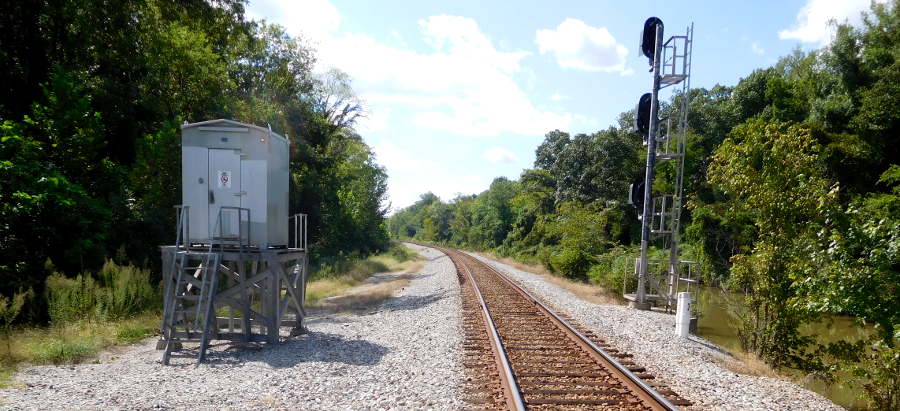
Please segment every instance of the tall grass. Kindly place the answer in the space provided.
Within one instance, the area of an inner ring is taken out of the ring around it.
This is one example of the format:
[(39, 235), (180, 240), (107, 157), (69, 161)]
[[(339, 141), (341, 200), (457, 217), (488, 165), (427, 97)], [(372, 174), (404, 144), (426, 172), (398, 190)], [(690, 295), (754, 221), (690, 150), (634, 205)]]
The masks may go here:
[(44, 295), (51, 321), (48, 327), (21, 326), (8, 329), (9, 344), (5, 352), (0, 352), (0, 387), (12, 384), (11, 378), (20, 363), (49, 364), (72, 363), (88, 359), (100, 360), (97, 356), (99, 352), (114, 345), (129, 344), (154, 335), (159, 324), (162, 301), (160, 288), (151, 284), (149, 271), (130, 266), (120, 266), (108, 260), (101, 270), (95, 274), (85, 273), (69, 278), (58, 272), (48, 261), (47, 268), (53, 273), (46, 279), (46, 290)]
[[(150, 284), (150, 274), (148, 270), (142, 270), (132, 266), (119, 266), (109, 259), (97, 275), (97, 280), (89, 273), (80, 274), (73, 279), (55, 271), (47, 278), (46, 283), (48, 309), (53, 325), (70, 324), (83, 321), (92, 322), (103, 322), (122, 319), (139, 314), (150, 309), (159, 308), (161, 304), (161, 296), (157, 288)], [(52, 270), (52, 264), (47, 266)]]

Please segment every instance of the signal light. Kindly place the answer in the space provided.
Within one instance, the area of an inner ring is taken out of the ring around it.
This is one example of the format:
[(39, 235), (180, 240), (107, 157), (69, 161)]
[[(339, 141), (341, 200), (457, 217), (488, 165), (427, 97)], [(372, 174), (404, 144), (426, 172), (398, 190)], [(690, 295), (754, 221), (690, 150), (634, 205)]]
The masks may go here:
[(646, 93), (639, 99), (634, 112), (634, 130), (640, 132), (644, 139), (645, 145), (647, 141), (647, 136), (649, 132), (651, 112), (652, 94), (650, 93)]
[(662, 20), (656, 17), (650, 17), (645, 23), (640, 38), (640, 46), (639, 48), (644, 55), (649, 58), (650, 65), (652, 66), (656, 50), (657, 28), (658, 26), (662, 30), (664, 26)]
[(631, 184), (629, 189), (628, 204), (634, 205), (639, 210), (643, 210), (644, 199), (645, 191), (645, 177), (640, 177), (642, 178), (637, 179)]

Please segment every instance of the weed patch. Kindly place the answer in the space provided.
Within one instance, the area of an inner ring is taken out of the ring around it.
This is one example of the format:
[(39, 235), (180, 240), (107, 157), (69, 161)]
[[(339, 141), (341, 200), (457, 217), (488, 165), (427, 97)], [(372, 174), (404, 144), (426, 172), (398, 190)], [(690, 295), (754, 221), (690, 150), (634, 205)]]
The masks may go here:
[(796, 382), (788, 376), (779, 373), (771, 366), (754, 354), (741, 351), (729, 351), (730, 356), (720, 361), (720, 365), (724, 368), (738, 374), (753, 376), (773, 378), (792, 382)]

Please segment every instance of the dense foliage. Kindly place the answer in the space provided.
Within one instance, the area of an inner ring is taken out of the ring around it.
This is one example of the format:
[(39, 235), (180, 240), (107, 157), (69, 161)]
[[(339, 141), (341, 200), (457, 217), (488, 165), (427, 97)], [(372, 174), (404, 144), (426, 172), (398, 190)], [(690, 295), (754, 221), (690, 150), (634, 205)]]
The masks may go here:
[[(225, 118), (271, 128), (291, 140), (291, 176), (290, 213), (308, 214), (312, 258), (329, 262), (341, 255), (365, 255), (387, 249), (389, 239), (385, 229), (386, 171), (375, 163), (373, 152), (352, 129), (364, 114), (364, 102), (352, 92), (350, 77), (336, 69), (315, 70), (315, 50), (306, 39), (289, 37), (282, 27), (244, 19), (244, 0), (102, 0), (40, 1), (3, 0), (0, 21), (0, 296), (33, 289), (40, 301), (46, 278), (52, 274), (44, 264), (50, 259), (58, 272), (73, 277), (82, 272), (97, 272), (123, 246), (127, 263), (151, 269), (158, 281), (159, 245), (175, 242), (174, 205), (181, 203), (180, 123)], [(47, 319), (46, 305), (32, 305), (32, 315)]]
[[(744, 347), (775, 365), (828, 373), (843, 364), (856, 371), (875, 406), (896, 410), (897, 384), (883, 377), (896, 367), (896, 345), (900, 336), (900, 145), (900, 1), (873, 4), (861, 28), (834, 23), (836, 34), (830, 45), (807, 53), (798, 49), (769, 68), (755, 70), (736, 85), (691, 90), (690, 95), (676, 95), (661, 105), (662, 115), (677, 115), (683, 98), (689, 98), (689, 123), (684, 194), (689, 202), (683, 214), (682, 249), (685, 258), (703, 262), (703, 282), (745, 292), (748, 298), (739, 311), (738, 333)], [(460, 196), (445, 203), (430, 193), (389, 219), (391, 235), (482, 250), (543, 264), (554, 273), (621, 289), (624, 256), (637, 255), (639, 227), (635, 208), (626, 204), (627, 185), (643, 173), (644, 149), (628, 125), (632, 113), (623, 113), (617, 126), (589, 135), (550, 131), (537, 149), (534, 169), (525, 170), (517, 181), (495, 180), (489, 190), (475, 196)], [(860, 324), (874, 325), (875, 333), (869, 342), (849, 341), (820, 347), (813, 336), (803, 334), (801, 325), (837, 314), (854, 316)], [(657, 188), (663, 185), (670, 170), (661, 167)]]

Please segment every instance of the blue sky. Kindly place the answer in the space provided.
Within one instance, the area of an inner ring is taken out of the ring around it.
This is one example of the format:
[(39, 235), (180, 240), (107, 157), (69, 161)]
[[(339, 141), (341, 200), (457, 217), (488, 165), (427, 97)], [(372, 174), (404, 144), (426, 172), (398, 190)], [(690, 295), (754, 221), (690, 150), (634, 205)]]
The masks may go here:
[(633, 108), (639, 97), (653, 86), (646, 58), (638, 54), (638, 35), (647, 17), (658, 16), (665, 23), (665, 37), (684, 34), (691, 23), (695, 24), (691, 88), (733, 85), (756, 69), (769, 66), (798, 46), (808, 51), (829, 43), (832, 33), (825, 23), (832, 18), (859, 26), (860, 12), (868, 9), (869, 0), (696, 1), (512, 1), (458, 0), (453, 2), (430, 0), (404, 1), (344, 0), (249, 0), (248, 16), (285, 26), (291, 35), (307, 37), (317, 45), (317, 71), (332, 66), (351, 74), (354, 90), (366, 100), (370, 116), (357, 129), (389, 172), (389, 198), (394, 209), (409, 206), (428, 190), (449, 201), (458, 193), (469, 194), (484, 192), (496, 176), (517, 179), (523, 169), (532, 168), (536, 149), (547, 132), (558, 129), (574, 133), (593, 133), (614, 124), (619, 114)]

